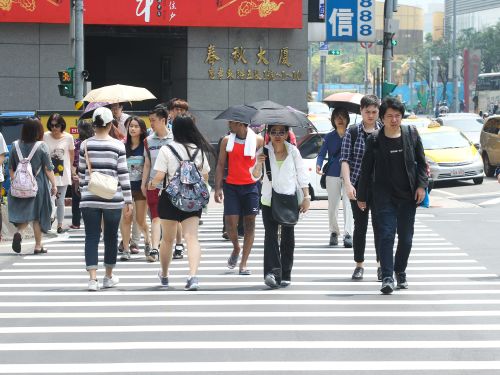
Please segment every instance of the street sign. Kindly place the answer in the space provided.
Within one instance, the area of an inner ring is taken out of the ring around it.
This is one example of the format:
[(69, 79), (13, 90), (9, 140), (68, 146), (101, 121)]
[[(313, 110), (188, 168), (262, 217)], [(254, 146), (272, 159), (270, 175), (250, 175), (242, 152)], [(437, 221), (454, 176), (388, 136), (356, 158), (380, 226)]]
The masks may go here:
[(327, 56), (328, 54), (328, 43), (326, 42), (319, 42), (319, 55), (322, 56)]
[(342, 54), (341, 51), (342, 50), (337, 49), (335, 50), (329, 50), (328, 53), (330, 55), (334, 55), (338, 56)]
[(371, 42), (361, 42), (360, 45), (362, 48), (368, 48), (368, 49), (372, 47), (373, 45), (373, 43)]
[(337, 0), (333, 1), (327, 1), (326, 6), (326, 35), (327, 41), (352, 42), (372, 42), (376, 40), (375, 19), (375, 0)]

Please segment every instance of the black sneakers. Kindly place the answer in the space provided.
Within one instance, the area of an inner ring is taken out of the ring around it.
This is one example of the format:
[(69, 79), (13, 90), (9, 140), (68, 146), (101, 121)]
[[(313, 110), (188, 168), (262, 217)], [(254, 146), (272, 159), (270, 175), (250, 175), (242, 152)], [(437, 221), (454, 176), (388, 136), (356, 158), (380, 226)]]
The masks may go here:
[(382, 282), (382, 286), (380, 290), (383, 294), (392, 294), (392, 293), (394, 290), (394, 280), (390, 277), (385, 277)]
[(344, 243), (344, 247), (347, 248), (352, 248), (353, 246), (353, 240), (351, 235), (347, 234), (346, 234), (343, 241)]
[(406, 278), (406, 273), (404, 272), (399, 272), (401, 273), (396, 273), (397, 288), (400, 289), (408, 289), (408, 284)]
[(330, 238), (329, 245), (332, 246), (337, 246), (338, 244), (338, 237), (337, 233), (331, 233)]

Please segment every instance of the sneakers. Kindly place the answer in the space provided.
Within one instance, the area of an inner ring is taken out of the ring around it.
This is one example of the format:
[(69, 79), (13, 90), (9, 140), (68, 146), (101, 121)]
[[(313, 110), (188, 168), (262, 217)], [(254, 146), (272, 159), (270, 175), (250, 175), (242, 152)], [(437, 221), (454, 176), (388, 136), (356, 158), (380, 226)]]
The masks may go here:
[(287, 280), (282, 280), (280, 284), (281, 287), (284, 288), (285, 288), (291, 285), (291, 281)]
[(88, 291), (97, 291), (101, 288), (99, 288), (99, 284), (98, 280), (94, 280), (92, 278), (88, 283)]
[(377, 279), (378, 281), (382, 281), (382, 272), (381, 267), (377, 267)]
[(364, 269), (363, 267), (356, 267), (352, 275), (352, 280), (361, 280), (363, 279)]
[(406, 278), (406, 273), (404, 272), (399, 272), (401, 273), (396, 273), (397, 288), (400, 289), (408, 289), (408, 284)]
[(347, 233), (344, 237), (343, 241), (345, 249), (346, 248), (351, 248), (353, 247), (353, 243), (352, 236), (348, 234)]
[(168, 288), (169, 284), (169, 282), (168, 277), (166, 277), (162, 275), (161, 270), (159, 270), (157, 275), (159, 280), (162, 287), (167, 288)]
[(131, 259), (131, 255), (130, 251), (124, 251), (121, 253), (120, 260), (123, 261), (127, 261)]
[(146, 256), (146, 260), (149, 262), (154, 262), (158, 260), (159, 258), (159, 251), (156, 249), (151, 249), (147, 255)]
[(113, 275), (112, 276), (111, 278), (108, 278), (106, 275), (103, 279), (103, 288), (111, 288), (115, 286), (119, 283), (119, 279), (117, 276)]
[(194, 291), (198, 290), (199, 286), (198, 281), (198, 277), (194, 276), (192, 276), (188, 278), (184, 289), (187, 291)]
[(387, 277), (383, 279), (382, 286), (380, 290), (383, 294), (392, 294), (392, 293), (394, 290), (394, 282), (392, 278), (391, 277)]
[(239, 258), (239, 254), (237, 255), (235, 255), (231, 254), (227, 261), (227, 267), (230, 269), (234, 269), (236, 266), (238, 262)]
[(275, 289), (279, 287), (274, 274), (270, 273), (268, 273), (265, 277), (264, 281), (267, 286), (273, 289)]
[(332, 246), (337, 246), (338, 244), (338, 237), (337, 233), (331, 233), (330, 238), (329, 245)]
[(182, 259), (183, 257), (184, 245), (182, 244), (176, 244), (174, 248), (173, 259)]

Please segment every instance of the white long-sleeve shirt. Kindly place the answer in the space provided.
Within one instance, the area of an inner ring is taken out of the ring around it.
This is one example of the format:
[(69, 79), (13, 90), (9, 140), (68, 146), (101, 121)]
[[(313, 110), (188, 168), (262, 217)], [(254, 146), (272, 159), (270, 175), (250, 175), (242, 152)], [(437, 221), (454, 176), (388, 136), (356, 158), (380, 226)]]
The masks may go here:
[[(287, 149), (287, 158), (282, 162), (281, 167), (277, 163), (273, 147), (271, 142), (265, 146), (269, 151), (269, 158), (271, 169), (272, 183), (265, 172), (262, 185), (261, 200), (262, 204), (270, 206), (272, 194), (272, 189), (281, 194), (295, 195), (297, 188), (307, 188), (309, 184), (308, 174), (299, 151), (295, 146), (285, 141), (285, 146)], [(257, 153), (263, 153), (262, 147)]]

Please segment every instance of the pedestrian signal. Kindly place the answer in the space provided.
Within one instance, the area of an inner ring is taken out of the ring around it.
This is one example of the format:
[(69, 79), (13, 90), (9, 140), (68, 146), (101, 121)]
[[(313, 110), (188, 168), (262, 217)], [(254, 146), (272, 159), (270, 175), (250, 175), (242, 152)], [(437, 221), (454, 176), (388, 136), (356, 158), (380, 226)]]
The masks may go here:
[(74, 74), (74, 68), (69, 68), (67, 69), (62, 71), (58, 71), (58, 73), (60, 84), (58, 85), (59, 93), (61, 96), (65, 96), (70, 98), (74, 98), (73, 78)]
[(391, 41), (392, 46), (397, 46), (398, 42), (397, 40), (393, 39)]

